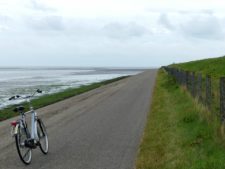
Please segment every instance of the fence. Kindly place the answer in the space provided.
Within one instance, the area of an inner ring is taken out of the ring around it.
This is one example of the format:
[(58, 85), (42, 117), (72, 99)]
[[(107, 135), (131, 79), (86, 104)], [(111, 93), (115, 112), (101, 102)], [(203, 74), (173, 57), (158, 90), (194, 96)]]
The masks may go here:
[(199, 73), (197, 74), (193, 72), (181, 70), (176, 68), (167, 67), (163, 67), (166, 72), (172, 76), (174, 77), (178, 84), (184, 86), (190, 93), (190, 94), (200, 102), (206, 106), (210, 111), (215, 112), (216, 116), (217, 114), (223, 123), (225, 120), (225, 77), (215, 78), (213, 78), (209, 75), (203, 76), (203, 75)]

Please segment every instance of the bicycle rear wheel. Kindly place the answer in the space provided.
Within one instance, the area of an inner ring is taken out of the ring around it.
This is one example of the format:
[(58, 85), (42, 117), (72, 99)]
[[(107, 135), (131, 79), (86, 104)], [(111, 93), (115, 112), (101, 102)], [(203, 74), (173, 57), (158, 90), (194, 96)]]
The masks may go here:
[(25, 146), (25, 142), (28, 138), (29, 140), (29, 134), (25, 127), (18, 124), (17, 124), (18, 126), (18, 130), (16, 134), (15, 135), (15, 140), (18, 153), (21, 160), (21, 161), (27, 165), (31, 163), (32, 155), (32, 150), (29, 148)]
[(43, 154), (47, 154), (48, 152), (49, 147), (48, 142), (48, 138), (46, 128), (44, 124), (41, 119), (38, 119), (37, 122), (37, 132), (39, 139), (39, 146)]

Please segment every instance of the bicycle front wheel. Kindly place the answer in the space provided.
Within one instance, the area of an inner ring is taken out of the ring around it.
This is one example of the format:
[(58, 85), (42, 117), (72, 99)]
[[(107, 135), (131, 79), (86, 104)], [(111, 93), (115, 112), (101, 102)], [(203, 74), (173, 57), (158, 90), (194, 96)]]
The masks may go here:
[(31, 148), (29, 148), (25, 146), (25, 142), (29, 137), (28, 131), (27, 131), (25, 127), (18, 124), (18, 130), (16, 134), (15, 133), (15, 138), (17, 150), (20, 158), (22, 162), (26, 164), (27, 165), (31, 163), (32, 156), (32, 152)]
[(48, 142), (48, 138), (46, 128), (44, 124), (41, 119), (38, 119), (37, 122), (37, 132), (39, 139), (39, 146), (43, 154), (47, 154), (48, 152), (49, 147)]

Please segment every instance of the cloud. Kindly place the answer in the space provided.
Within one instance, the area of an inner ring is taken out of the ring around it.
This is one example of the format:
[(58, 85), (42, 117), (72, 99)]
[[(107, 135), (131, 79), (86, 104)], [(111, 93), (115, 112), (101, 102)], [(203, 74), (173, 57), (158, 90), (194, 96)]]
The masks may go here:
[(4, 15), (0, 15), (0, 31), (4, 31), (9, 30), (9, 26), (13, 20), (11, 17)]
[(180, 29), (182, 33), (186, 36), (203, 39), (223, 39), (224, 37), (224, 32), (223, 28), (219, 19), (212, 14), (207, 14), (203, 15), (197, 15), (192, 17), (187, 21), (183, 23), (180, 24)]
[(125, 23), (113, 22), (108, 24), (107, 24), (103, 27), (103, 31), (105, 34), (107, 36), (111, 38), (120, 39), (124, 39), (135, 38), (143, 36), (150, 33), (150, 31), (146, 28), (145, 27), (134, 22)]
[(44, 17), (29, 18), (27, 21), (28, 28), (29, 27), (30, 27), (35, 30), (38, 31), (60, 31), (64, 30), (64, 27), (63, 18), (59, 16), (46, 16)]
[(8, 16), (4, 15), (0, 15), (0, 23), (5, 23), (12, 20), (13, 19)]
[(215, 16), (213, 12), (208, 10), (204, 10), (202, 11), (197, 11), (199, 12), (191, 11), (183, 11), (168, 13), (164, 13), (160, 14), (158, 21), (159, 25), (162, 25), (164, 28), (169, 30), (173, 32), (174, 34), (184, 36), (184, 38), (209, 39), (207, 40), (220, 40), (224, 38), (224, 30), (223, 21), (219, 17)]
[(30, 0), (31, 5), (34, 10), (44, 11), (45, 12), (52, 11), (56, 11), (56, 10), (45, 5), (37, 0)]
[(166, 13), (162, 13), (162, 15), (161, 13), (158, 21), (159, 24), (170, 30), (173, 30), (174, 28), (174, 27), (170, 21), (167, 14)]

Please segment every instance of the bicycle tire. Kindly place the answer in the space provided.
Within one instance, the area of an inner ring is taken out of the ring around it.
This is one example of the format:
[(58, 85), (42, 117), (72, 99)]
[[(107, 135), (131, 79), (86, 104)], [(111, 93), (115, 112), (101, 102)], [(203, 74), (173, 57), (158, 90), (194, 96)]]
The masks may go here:
[(41, 150), (43, 154), (47, 154), (49, 149), (48, 137), (47, 133), (46, 128), (42, 120), (40, 119), (38, 119), (37, 122), (37, 132), (39, 139), (39, 144), (40, 150)]
[[(17, 150), (18, 153), (21, 160), (24, 164), (29, 165), (31, 163), (32, 157), (32, 150), (30, 148), (26, 147), (25, 146), (25, 139), (26, 141), (29, 137), (29, 133), (28, 135), (26, 128), (17, 124), (18, 130), (16, 134), (15, 135), (15, 139)], [(25, 154), (23, 153), (23, 149), (25, 150)], [(21, 138), (24, 137), (24, 139)]]

